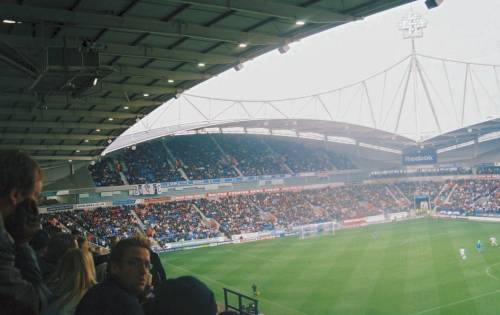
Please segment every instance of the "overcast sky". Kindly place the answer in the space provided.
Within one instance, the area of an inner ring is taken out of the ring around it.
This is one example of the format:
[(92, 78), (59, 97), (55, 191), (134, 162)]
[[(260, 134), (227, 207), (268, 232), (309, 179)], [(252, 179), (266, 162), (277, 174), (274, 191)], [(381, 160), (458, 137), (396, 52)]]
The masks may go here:
[[(391, 66), (411, 53), (410, 41), (404, 39), (399, 27), (401, 21), (411, 10), (423, 16), (427, 23), (423, 38), (416, 40), (417, 53), (470, 62), (500, 65), (500, 0), (445, 0), (441, 6), (431, 10), (426, 8), (423, 0), (418, 0), (413, 3), (380, 13), (312, 36), (290, 45), (291, 49), (285, 55), (274, 51), (245, 63), (243, 71), (230, 70), (191, 89), (185, 93), (207, 97), (240, 100), (266, 100), (305, 96), (335, 89), (360, 81)], [(449, 65), (451, 87), (445, 84), (442, 68), (422, 62), (431, 79), (430, 88), (440, 92), (451, 91), (449, 97), (434, 95), (435, 103), (439, 97), (443, 104), (435, 104), (443, 132), (478, 122), (500, 114), (500, 86), (489, 74), (493, 68), (475, 70), (477, 96), (469, 92), (465, 120), (460, 122), (461, 100), (463, 93), (464, 71)], [(405, 105), (398, 133), (414, 138), (426, 138), (436, 135), (438, 131), (422, 88), (416, 79), (414, 96), (409, 97), (415, 105)], [(405, 68), (402, 66), (399, 73), (395, 70), (387, 75), (393, 91), (384, 96), (375, 94), (382, 89), (381, 83), (367, 82), (373, 103), (380, 103), (380, 108), (374, 105), (377, 127), (389, 131), (395, 131), (395, 123), (398, 111), (396, 87), (401, 80)], [(124, 134), (132, 134), (146, 129), (195, 121), (200, 118), (195, 110), (186, 105), (186, 100), (181, 99), (166, 103)], [(362, 99), (359, 108), (354, 112), (337, 115), (338, 120), (372, 126), (374, 126)], [(393, 108), (389, 108), (387, 99), (392, 97), (396, 101)], [(214, 111), (217, 102), (210, 102), (210, 111)], [(343, 107), (354, 107), (344, 101)], [(480, 86), (491, 93), (481, 91)], [(324, 112), (315, 114), (324, 117)], [(327, 101), (333, 103), (333, 96)], [(388, 120), (383, 116), (392, 116)]]
[(283, 55), (275, 51), (271, 52), (245, 64), (243, 71), (228, 71), (211, 80), (192, 88), (188, 93), (213, 97), (241, 99), (271, 99), (292, 97), (313, 94), (339, 87), (361, 80), (388, 67), (403, 58), (411, 52), (410, 42), (404, 39), (398, 28), (401, 20), (411, 8), (420, 14), (429, 22), (424, 32), (424, 38), (417, 40), (417, 51), (424, 54), (460, 60), (485, 63), (500, 64), (500, 0), (445, 0), (441, 6), (432, 10), (426, 8), (423, 0), (418, 0), (413, 3), (370, 16), (361, 21), (350, 23), (307, 38), (291, 45), (290, 51)]

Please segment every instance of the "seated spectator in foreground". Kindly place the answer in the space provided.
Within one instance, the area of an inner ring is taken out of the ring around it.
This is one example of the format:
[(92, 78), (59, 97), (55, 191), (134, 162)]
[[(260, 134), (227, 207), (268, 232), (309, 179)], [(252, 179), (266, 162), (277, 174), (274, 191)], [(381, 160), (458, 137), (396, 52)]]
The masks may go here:
[(191, 276), (182, 276), (182, 277), (167, 280), (157, 291), (153, 305), (152, 314), (157, 315), (217, 315), (217, 307), (213, 292), (201, 281)]
[(149, 249), (149, 242), (143, 238), (136, 237), (121, 240), (112, 248), (108, 263), (108, 269), (110, 273), (107, 280), (91, 288), (83, 298), (77, 307), (75, 315), (144, 315), (140, 299), (145, 295), (145, 291), (151, 280), (151, 276), (149, 272), (151, 268)]
[[(46, 292), (39, 266), (34, 252), (28, 243), (40, 227), (33, 223), (33, 219), (38, 219), (38, 210), (34, 202), (41, 190), (42, 182), (42, 172), (38, 164), (26, 154), (14, 151), (0, 151), (0, 287), (0, 295), (7, 296), (7, 302), (10, 297), (15, 299), (22, 305), (26, 305), (36, 312), (40, 310), (41, 306), (45, 300)], [(22, 226), (20, 235), (14, 235), (6, 227), (6, 221), (14, 220), (14, 225)], [(0, 302), (0, 310), (4, 311), (9, 305), (5, 306), (4, 302)]]
[(94, 263), (92, 257), (89, 252), (85, 252), (79, 249), (69, 249), (65, 253), (55, 271), (49, 280), (49, 286), (52, 291), (53, 295), (50, 300), (48, 308), (41, 315), (70, 315), (74, 314), (76, 307), (88, 290), (96, 284)]

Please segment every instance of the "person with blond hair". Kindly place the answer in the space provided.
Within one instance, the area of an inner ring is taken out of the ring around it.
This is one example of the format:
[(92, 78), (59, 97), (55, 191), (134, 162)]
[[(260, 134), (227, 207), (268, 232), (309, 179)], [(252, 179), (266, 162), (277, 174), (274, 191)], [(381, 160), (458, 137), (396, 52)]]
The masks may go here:
[(55, 271), (52, 275), (49, 281), (49, 286), (52, 290), (53, 294), (49, 306), (41, 315), (74, 315), (76, 307), (88, 290), (96, 284), (96, 280), (94, 263), (91, 254), (80, 249), (69, 249), (62, 258)]

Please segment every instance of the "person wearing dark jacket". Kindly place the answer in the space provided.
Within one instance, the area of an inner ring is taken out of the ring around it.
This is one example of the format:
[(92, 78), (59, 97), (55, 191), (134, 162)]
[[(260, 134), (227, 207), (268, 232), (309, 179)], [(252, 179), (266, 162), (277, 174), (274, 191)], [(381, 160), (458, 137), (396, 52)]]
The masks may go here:
[(157, 293), (157, 289), (167, 280), (166, 278), (166, 274), (158, 254), (152, 250), (150, 250), (150, 256), (152, 268), (151, 270), (152, 280), (152, 284), (155, 294)]
[[(21, 303), (31, 308), (35, 312), (39, 312), (46, 299), (48, 291), (42, 281), (42, 277), (35, 253), (28, 243), (40, 228), (38, 217), (38, 209), (35, 201), (41, 190), (42, 172), (38, 164), (26, 154), (15, 151), (0, 151), (0, 294), (12, 297)], [(4, 309), (1, 304), (0, 309)]]
[(108, 261), (110, 273), (108, 279), (90, 289), (78, 305), (76, 310), (75, 315), (143, 315), (144, 313), (141, 303), (145, 302), (143, 298), (145, 294), (146, 287), (151, 284), (151, 274), (149, 273), (151, 266), (149, 251), (149, 243), (146, 239), (138, 237), (125, 239), (120, 241), (113, 247)]

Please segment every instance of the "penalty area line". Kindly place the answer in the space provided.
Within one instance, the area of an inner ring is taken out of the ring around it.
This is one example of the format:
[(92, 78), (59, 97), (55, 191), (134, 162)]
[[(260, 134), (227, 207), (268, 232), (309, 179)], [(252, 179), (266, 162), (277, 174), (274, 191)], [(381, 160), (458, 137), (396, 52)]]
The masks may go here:
[(470, 301), (487, 296), (496, 294), (500, 293), (500, 289), (499, 289), (492, 291), (488, 292), (475, 296), (464, 299), (449, 303), (438, 306), (420, 311), (415, 313), (410, 314), (412, 315), (416, 315), (428, 313), (433, 311), (452, 306), (456, 305)]
[(499, 278), (494, 275), (490, 272), (492, 267), (495, 266), (500, 265), (500, 262), (493, 264), (487, 267), (486, 270), (486, 274), (490, 277), (496, 280), (499, 280)]

